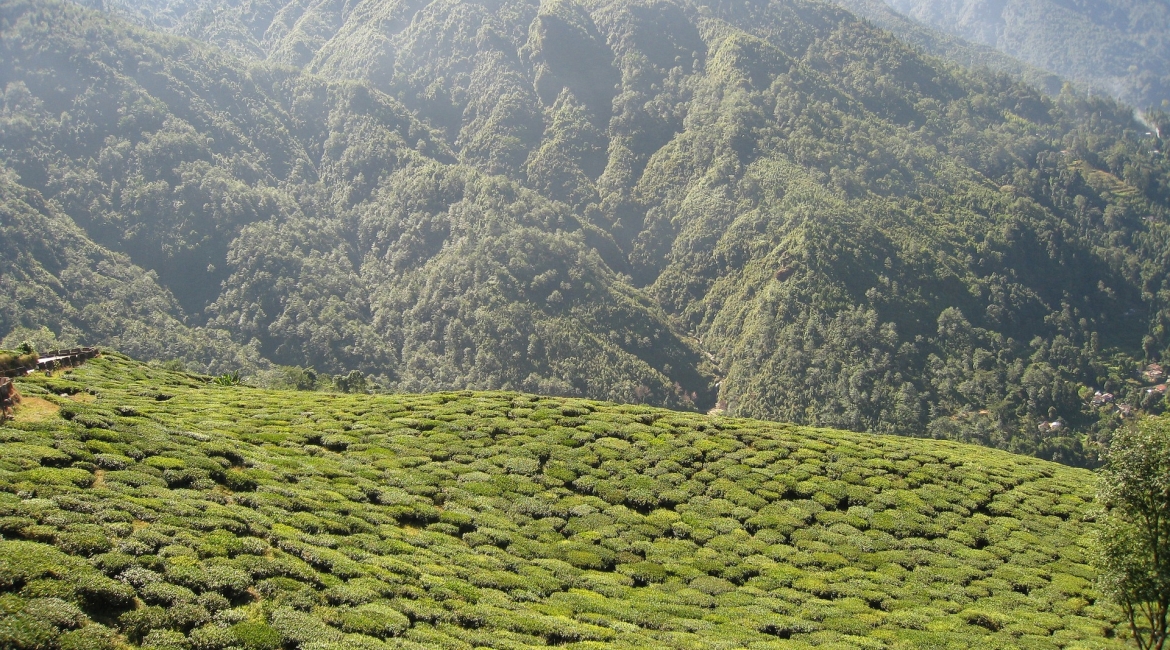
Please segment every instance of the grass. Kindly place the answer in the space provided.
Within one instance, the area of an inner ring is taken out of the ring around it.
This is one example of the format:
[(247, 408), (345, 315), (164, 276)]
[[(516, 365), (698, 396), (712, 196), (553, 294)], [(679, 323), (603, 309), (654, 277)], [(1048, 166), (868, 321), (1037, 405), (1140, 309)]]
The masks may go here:
[(57, 417), (19, 418), (0, 430), (0, 646), (16, 648), (113, 648), (127, 645), (181, 650), (370, 648), (520, 648), (559, 645), (577, 648), (1122, 648), (1119, 610), (1097, 596), (1090, 559), (1093, 474), (1035, 459), (954, 443), (851, 433), (578, 400), (499, 392), (372, 396), (263, 391), (155, 368), (109, 353), (75, 370), (21, 382), (25, 395), (57, 407)]
[(32, 396), (25, 396), (14, 412), (14, 420), (19, 423), (23, 422), (26, 423), (39, 422), (53, 418), (55, 418), (59, 410), (58, 405), (43, 398)]

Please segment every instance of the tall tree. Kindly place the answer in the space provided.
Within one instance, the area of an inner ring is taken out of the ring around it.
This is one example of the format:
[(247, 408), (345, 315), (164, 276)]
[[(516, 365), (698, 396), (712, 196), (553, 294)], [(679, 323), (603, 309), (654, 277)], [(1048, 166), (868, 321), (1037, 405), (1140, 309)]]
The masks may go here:
[(1113, 596), (1125, 611), (1137, 644), (1144, 650), (1161, 650), (1166, 647), (1168, 616), (1170, 605), (1170, 419), (1150, 418), (1121, 430), (1115, 435), (1106, 466), (1102, 472), (1099, 499), (1107, 512), (1101, 534), (1100, 576), (1105, 591)]

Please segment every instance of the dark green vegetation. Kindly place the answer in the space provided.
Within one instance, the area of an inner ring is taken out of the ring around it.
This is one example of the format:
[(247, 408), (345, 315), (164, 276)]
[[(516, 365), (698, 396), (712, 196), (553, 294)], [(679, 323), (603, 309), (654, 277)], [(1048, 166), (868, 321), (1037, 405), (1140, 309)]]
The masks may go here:
[[(130, 643), (161, 649), (518, 648), (533, 646), (727, 648), (1121, 648), (1126, 632), (1120, 609), (1097, 597), (1090, 560), (1092, 473), (971, 445), (844, 432), (587, 401), (499, 392), (369, 396), (256, 390), (145, 366), (109, 353), (81, 368), (21, 383), (27, 402), (14, 423), (0, 428), (0, 646), (22, 648), (102, 648), (111, 633)], [(38, 399), (60, 411), (31, 410)]]
[[(884, 0), (894, 9), (925, 24), (960, 36), (973, 42), (994, 47), (1036, 67), (1050, 71), (1127, 102), (1140, 109), (1170, 106), (1170, 5), (1161, 0), (1003, 0), (995, 3), (978, 0)], [(860, 0), (845, 0), (846, 5)]]
[(126, 26), (117, 18), (49, 0), (3, 0), (2, 7), (0, 160), (7, 169), (0, 215), (9, 245), (0, 247), (0, 330), (44, 325), (87, 343), (110, 342), (142, 358), (180, 359), (215, 375), (241, 367), (246, 376), (275, 363), (342, 378), (354, 371), (391, 390), (501, 388), (705, 409), (720, 403), (727, 413), (835, 427), (974, 441), (1075, 464), (1091, 464), (1119, 418), (1113, 405), (1093, 407), (1088, 398), (1101, 389), (1133, 409), (1160, 412), (1166, 402), (1139, 382), (1138, 370), (1170, 351), (1170, 169), (1159, 142), (1115, 103), (1064, 94), (1052, 100), (1010, 80), (928, 59), (838, 8), (815, 2), (363, 2), (135, 3), (141, 22), (203, 40), (211, 46)]
[(1138, 646), (1144, 650), (1162, 650), (1170, 638), (1170, 420), (1151, 418), (1119, 431), (1112, 441), (1106, 467), (1102, 470), (1099, 503), (1106, 510), (1100, 536), (1101, 583), (1112, 598), (1122, 606)]

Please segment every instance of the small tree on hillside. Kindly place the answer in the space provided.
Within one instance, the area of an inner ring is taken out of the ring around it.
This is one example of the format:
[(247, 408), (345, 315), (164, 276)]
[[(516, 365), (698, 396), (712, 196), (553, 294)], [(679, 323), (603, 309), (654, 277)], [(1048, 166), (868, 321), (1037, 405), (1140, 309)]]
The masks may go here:
[(1170, 419), (1149, 418), (1135, 425), (1123, 428), (1114, 436), (1105, 467), (1102, 471), (1098, 498), (1105, 509), (1100, 541), (1100, 573), (1103, 590), (1113, 597), (1123, 608), (1138, 646), (1144, 650), (1167, 650), (1168, 614), (1170, 607)]

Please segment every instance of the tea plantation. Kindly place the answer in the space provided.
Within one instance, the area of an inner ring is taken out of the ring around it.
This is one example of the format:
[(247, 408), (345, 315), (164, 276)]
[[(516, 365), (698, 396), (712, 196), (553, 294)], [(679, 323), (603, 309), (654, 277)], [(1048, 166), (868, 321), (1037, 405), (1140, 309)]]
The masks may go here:
[(141, 646), (166, 650), (379, 648), (522, 648), (553, 645), (576, 648), (1123, 648), (1120, 611), (1097, 597), (1091, 562), (1092, 473), (989, 449), (947, 442), (851, 433), (578, 400), (497, 392), (378, 396), (285, 392), (216, 385), (206, 377), (170, 372), (108, 353), (78, 369), (22, 381), (25, 402), (15, 420), (0, 427), (0, 647), (74, 650)]

